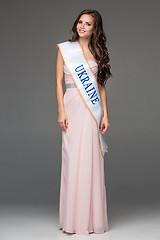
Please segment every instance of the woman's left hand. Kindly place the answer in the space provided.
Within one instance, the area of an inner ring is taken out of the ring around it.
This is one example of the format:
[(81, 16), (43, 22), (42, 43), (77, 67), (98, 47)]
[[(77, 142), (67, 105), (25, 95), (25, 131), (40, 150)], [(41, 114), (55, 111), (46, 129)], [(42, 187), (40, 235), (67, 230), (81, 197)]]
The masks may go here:
[(107, 117), (103, 116), (101, 120), (100, 126), (100, 130), (102, 134), (108, 131), (108, 130), (110, 126), (109, 119)]

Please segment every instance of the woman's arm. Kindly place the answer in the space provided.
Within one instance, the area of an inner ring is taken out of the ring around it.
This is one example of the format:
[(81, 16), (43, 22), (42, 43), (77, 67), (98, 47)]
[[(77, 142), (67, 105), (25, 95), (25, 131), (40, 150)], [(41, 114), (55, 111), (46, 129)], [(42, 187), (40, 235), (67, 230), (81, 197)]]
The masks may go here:
[(59, 49), (58, 50), (57, 55), (56, 70), (56, 94), (58, 106), (58, 109), (59, 113), (63, 111), (64, 111), (63, 96), (63, 59)]
[(56, 70), (56, 94), (58, 106), (58, 113), (59, 111), (58, 122), (59, 126), (66, 132), (66, 128), (68, 127), (68, 119), (67, 115), (65, 111), (63, 99), (63, 80), (64, 74), (63, 69), (64, 61), (60, 51), (58, 47), (57, 49), (58, 49), (57, 55)]
[[(105, 86), (103, 86), (99, 84), (98, 83), (98, 87), (101, 99), (103, 111), (103, 116), (101, 122), (100, 129), (102, 132), (102, 134), (107, 131), (108, 131), (109, 126), (110, 128), (108, 113), (107, 102), (107, 98), (106, 93)], [(103, 127), (104, 124), (104, 129)]]
[(103, 86), (99, 84), (98, 85), (99, 91), (102, 103), (103, 111), (103, 115), (108, 118), (108, 113), (107, 104), (107, 100), (105, 86)]

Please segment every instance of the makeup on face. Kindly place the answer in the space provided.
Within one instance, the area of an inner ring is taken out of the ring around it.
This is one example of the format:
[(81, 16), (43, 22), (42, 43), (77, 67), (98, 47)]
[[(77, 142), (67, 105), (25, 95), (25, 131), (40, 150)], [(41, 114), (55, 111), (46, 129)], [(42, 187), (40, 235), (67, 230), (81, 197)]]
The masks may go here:
[(93, 22), (92, 17), (89, 15), (90, 16), (86, 15), (82, 15), (78, 21), (77, 26), (78, 30), (82, 33), (84, 33), (86, 31), (91, 30)]

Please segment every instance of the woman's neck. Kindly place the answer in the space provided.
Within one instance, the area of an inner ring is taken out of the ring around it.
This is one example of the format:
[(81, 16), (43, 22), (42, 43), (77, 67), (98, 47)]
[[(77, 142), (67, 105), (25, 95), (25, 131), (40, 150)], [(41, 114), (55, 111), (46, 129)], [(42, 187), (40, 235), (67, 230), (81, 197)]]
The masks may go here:
[(83, 50), (86, 49), (88, 49), (88, 47), (90, 39), (86, 38), (88, 39), (80, 38), (79, 37), (78, 41), (80, 45)]

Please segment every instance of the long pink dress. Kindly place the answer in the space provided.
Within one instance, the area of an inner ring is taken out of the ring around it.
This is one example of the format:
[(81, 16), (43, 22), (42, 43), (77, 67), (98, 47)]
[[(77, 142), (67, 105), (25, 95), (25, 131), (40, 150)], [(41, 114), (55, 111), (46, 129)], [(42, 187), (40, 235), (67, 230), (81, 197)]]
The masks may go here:
[[(97, 233), (103, 233), (108, 231), (107, 206), (104, 170), (104, 159), (101, 153), (96, 122), (86, 106), (77, 88), (67, 88), (64, 97), (64, 104), (68, 119), (69, 124), (66, 133), (62, 129), (62, 154), (61, 177), (60, 190), (59, 213), (59, 224), (61, 231), (69, 233), (76, 233), (82, 235), (88, 235), (92, 232)], [(74, 83), (74, 82), (65, 64), (64, 65), (65, 83)], [(94, 73), (97, 77), (98, 67), (96, 62), (89, 60), (88, 62)]]

